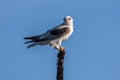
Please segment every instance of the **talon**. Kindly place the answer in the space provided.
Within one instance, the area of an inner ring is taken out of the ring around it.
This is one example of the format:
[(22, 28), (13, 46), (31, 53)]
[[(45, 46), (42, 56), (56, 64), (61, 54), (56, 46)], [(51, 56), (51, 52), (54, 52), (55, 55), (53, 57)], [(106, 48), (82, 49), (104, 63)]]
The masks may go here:
[(64, 52), (65, 52), (65, 48), (64, 47), (60, 47), (59, 51)]

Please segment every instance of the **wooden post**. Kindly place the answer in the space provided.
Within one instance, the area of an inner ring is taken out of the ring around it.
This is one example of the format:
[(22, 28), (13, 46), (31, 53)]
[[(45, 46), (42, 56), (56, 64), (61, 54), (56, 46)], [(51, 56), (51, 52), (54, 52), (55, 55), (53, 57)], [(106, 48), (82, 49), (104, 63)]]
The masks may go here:
[(56, 80), (64, 80), (64, 59), (65, 53), (65, 49), (63, 49), (60, 51), (59, 52), (57, 56), (58, 60), (57, 65), (57, 73)]

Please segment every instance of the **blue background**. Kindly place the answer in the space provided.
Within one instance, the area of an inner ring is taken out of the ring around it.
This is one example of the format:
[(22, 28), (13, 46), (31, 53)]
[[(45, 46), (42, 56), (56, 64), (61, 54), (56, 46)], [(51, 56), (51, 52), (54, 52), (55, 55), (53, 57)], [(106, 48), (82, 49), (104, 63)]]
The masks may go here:
[(23, 37), (37, 35), (42, 33), (48, 30), (63, 22), (63, 17), (69, 15), (73, 17), (74, 21), (74, 32), (70, 39), (64, 42), (63, 45), (67, 50), (65, 58), (64, 69), (65, 67), (64, 76), (65, 80), (120, 80), (120, 0), (1, 0), (0, 3), (0, 80), (56, 80), (56, 71), (57, 51), (48, 46), (37, 46), (30, 49), (26, 49), (26, 45), (22, 44), (24, 43)]

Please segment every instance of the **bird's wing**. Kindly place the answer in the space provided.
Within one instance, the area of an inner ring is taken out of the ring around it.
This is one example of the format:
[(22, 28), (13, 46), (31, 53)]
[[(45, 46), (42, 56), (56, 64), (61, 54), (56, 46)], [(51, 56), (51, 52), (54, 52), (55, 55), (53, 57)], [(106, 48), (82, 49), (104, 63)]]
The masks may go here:
[(70, 28), (68, 26), (66, 27), (60, 27), (52, 29), (46, 32), (47, 35), (45, 39), (44, 37), (43, 40), (53, 40), (61, 37), (66, 35), (68, 35), (66, 34), (70, 32)]
[(32, 40), (36, 42), (39, 41), (41, 36), (45, 34), (40, 34), (42, 35), (32, 36), (23, 38), (25, 39)]
[[(68, 32), (69, 34), (70, 28), (67, 26), (63, 26), (65, 27), (57, 27), (49, 30), (45, 33), (40, 35), (28, 37), (23, 38), (26, 39), (31, 40), (36, 42), (43, 41), (50, 41), (61, 37), (67, 34)], [(31, 41), (30, 40), (30, 42), (31, 42)], [(29, 42), (28, 41), (28, 43), (29, 43)]]

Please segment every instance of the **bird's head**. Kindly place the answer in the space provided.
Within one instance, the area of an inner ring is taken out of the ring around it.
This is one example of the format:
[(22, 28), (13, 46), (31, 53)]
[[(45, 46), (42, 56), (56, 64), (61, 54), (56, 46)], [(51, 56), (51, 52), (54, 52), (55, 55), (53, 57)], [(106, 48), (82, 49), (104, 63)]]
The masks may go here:
[(70, 16), (65, 16), (64, 18), (64, 22), (66, 22), (68, 24), (73, 26), (73, 18)]

